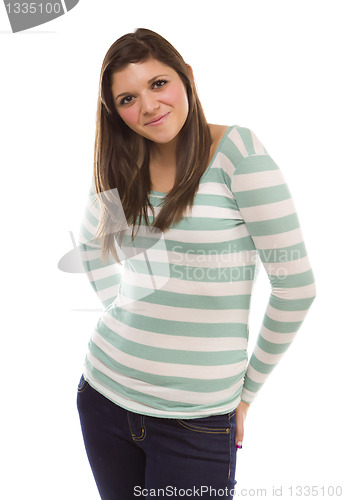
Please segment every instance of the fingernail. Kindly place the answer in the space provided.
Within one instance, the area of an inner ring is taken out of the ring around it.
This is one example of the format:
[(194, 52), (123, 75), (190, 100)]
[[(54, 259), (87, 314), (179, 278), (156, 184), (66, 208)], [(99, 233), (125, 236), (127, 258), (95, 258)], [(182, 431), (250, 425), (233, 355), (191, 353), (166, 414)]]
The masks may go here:
[(242, 442), (238, 442), (236, 446), (237, 448), (241, 449), (242, 447)]

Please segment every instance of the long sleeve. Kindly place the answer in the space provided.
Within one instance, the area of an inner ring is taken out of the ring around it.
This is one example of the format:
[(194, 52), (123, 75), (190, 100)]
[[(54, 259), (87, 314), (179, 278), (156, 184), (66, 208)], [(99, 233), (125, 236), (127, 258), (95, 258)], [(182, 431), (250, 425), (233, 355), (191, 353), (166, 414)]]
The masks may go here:
[(241, 128), (241, 135), (251, 147), (242, 149), (243, 158), (238, 162), (233, 174), (231, 188), (240, 212), (256, 248), (271, 284), (271, 293), (257, 341), (247, 367), (241, 399), (245, 402), (251, 403), (271, 372), (290, 345), (301, 325), (315, 297), (316, 291), (314, 277), (307, 254), (298, 218), (291, 195), (280, 170), (253, 132), (248, 129)]
[(92, 287), (105, 308), (107, 308), (115, 299), (117, 295), (122, 273), (123, 266), (119, 264), (111, 254), (108, 257), (107, 263), (103, 264), (101, 258), (101, 248), (99, 240), (92, 241), (95, 235), (99, 221), (100, 213), (99, 201), (94, 186), (94, 182), (91, 182), (88, 199), (86, 205), (83, 218), (80, 228), (78, 241), (83, 265), (86, 275), (90, 282)]

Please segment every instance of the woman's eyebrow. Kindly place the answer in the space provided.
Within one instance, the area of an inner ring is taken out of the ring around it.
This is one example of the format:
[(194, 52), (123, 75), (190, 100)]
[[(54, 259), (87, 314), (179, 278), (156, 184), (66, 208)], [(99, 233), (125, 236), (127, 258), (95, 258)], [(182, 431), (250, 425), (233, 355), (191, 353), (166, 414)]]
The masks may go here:
[[(169, 76), (167, 74), (163, 74), (161, 75), (157, 75), (150, 79), (147, 83), (149, 84), (154, 83), (152, 82), (158, 78), (165, 76)], [(130, 94), (130, 92), (124, 92), (116, 96), (115, 100), (116, 100), (121, 97)]]

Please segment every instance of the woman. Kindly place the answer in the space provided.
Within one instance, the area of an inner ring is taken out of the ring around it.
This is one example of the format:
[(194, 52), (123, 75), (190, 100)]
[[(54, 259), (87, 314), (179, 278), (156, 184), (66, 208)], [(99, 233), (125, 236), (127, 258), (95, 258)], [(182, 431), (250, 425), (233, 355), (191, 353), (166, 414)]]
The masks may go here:
[[(89, 200), (79, 238), (83, 263), (92, 286), (105, 307), (89, 342), (83, 373), (79, 383), (77, 402), (86, 451), (102, 499), (124, 500), (138, 497), (179, 496), (210, 498), (216, 495), (232, 499), (235, 482), (236, 452), (242, 445), (247, 411), (267, 377), (288, 347), (301, 324), (315, 296), (314, 280), (292, 199), (279, 169), (255, 134), (250, 129), (236, 125), (226, 126), (208, 124), (198, 98), (191, 68), (165, 39), (150, 30), (139, 29), (118, 39), (108, 50), (102, 65), (98, 100), (94, 168)], [(254, 352), (247, 364), (248, 318), (257, 252), (269, 276), (272, 291)]]

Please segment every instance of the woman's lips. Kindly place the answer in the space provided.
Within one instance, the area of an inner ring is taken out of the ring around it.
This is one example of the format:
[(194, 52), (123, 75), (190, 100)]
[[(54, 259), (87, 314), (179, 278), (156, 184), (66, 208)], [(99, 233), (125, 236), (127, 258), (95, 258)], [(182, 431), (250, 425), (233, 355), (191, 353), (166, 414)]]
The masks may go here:
[(158, 117), (150, 122), (146, 123), (146, 126), (158, 126), (164, 122), (170, 113), (169, 112), (165, 114)]

